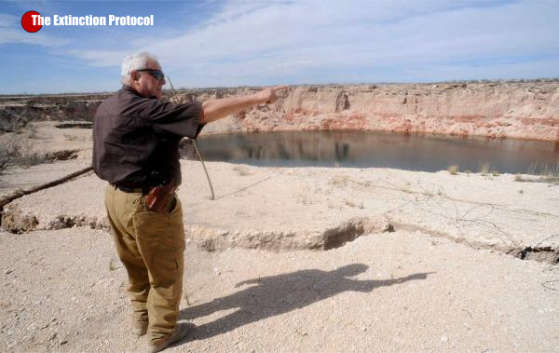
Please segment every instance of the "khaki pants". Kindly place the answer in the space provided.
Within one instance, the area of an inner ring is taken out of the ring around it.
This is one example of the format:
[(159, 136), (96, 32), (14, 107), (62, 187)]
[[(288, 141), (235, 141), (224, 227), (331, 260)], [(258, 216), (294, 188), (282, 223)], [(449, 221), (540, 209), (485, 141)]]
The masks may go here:
[(127, 271), (129, 282), (128, 291), (130, 296), (135, 319), (137, 323), (148, 322), (153, 342), (167, 338), (174, 330), (177, 322), (179, 306), (182, 290), (184, 263), (183, 255), (185, 247), (183, 218), (181, 203), (175, 193), (170, 199), (163, 212), (159, 213), (148, 210), (145, 201), (145, 197), (140, 193), (126, 193), (108, 185), (105, 194), (105, 203), (118, 254)]

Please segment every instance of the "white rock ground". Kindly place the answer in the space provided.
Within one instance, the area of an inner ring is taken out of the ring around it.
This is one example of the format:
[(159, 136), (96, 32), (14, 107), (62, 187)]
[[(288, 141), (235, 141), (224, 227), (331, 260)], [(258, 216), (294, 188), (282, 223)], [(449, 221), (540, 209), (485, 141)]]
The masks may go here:
[[(541, 284), (558, 279), (557, 269), (536, 261), (523, 261), (501, 253), (472, 249), (445, 239), (435, 239), (418, 232), (399, 231), (361, 237), (343, 247), (325, 252), (299, 251), (276, 253), (256, 250), (234, 249), (210, 254), (191, 245), (186, 251), (185, 298), (182, 303), (181, 319), (193, 321), (197, 326), (191, 337), (168, 351), (199, 352), (360, 352), (371, 351), (556, 352), (559, 341), (559, 300), (556, 292), (546, 290)], [(72, 228), (55, 231), (39, 231), (19, 235), (3, 233), (1, 239), (2, 277), (0, 322), (1, 350), (13, 352), (40, 351), (89, 352), (142, 351), (147, 343), (145, 338), (136, 339), (130, 334), (129, 308), (125, 292), (126, 275), (116, 258), (111, 239), (105, 231)], [(335, 272), (346, 266), (355, 267), (353, 273)]]
[[(516, 181), (514, 175), (486, 176), (475, 174), (423, 173), (384, 169), (301, 168), (297, 169), (261, 168), (208, 162), (217, 197), (213, 202), (199, 162), (184, 162), (183, 169), (184, 182), (180, 189), (188, 238), (181, 319), (192, 321), (198, 326), (188, 339), (168, 350), (187, 352), (350, 352), (379, 351), (556, 352), (559, 344), (559, 271), (556, 261), (559, 242), (559, 185), (539, 182)], [(146, 347), (146, 338), (135, 339), (130, 332), (130, 311), (126, 294), (126, 274), (118, 260), (105, 223), (102, 197), (105, 184), (91, 174), (17, 200), (3, 210), (14, 218), (2, 226), (16, 226), (19, 218), (35, 217), (38, 223), (34, 230), (20, 234), (0, 232), (0, 351), (85, 351), (90, 352), (140, 351)], [(81, 168), (88, 159), (87, 152), (82, 159), (35, 167), (36, 174), (13, 169), (2, 175), (3, 193), (20, 186), (45, 182)], [(35, 181), (14, 177), (18, 175), (36, 175)], [(546, 261), (521, 260), (515, 256), (523, 252), (526, 258)], [(65, 228), (77, 223), (87, 226)]]
[[(366, 169), (322, 168), (262, 168), (222, 163), (207, 163), (214, 185), (216, 200), (210, 200), (210, 192), (200, 162), (182, 161), (184, 180), (178, 194), (183, 203), (185, 222), (192, 241), (209, 249), (223, 250), (231, 246), (277, 250), (319, 247), (331, 237), (365, 233), (369, 230), (382, 231), (388, 221), (397, 229), (418, 229), (433, 236), (446, 237), (473, 247), (495, 248), (514, 255), (529, 247), (556, 249), (559, 244), (559, 184), (536, 182), (534, 177), (524, 176), (517, 182), (514, 175), (484, 176), (477, 174), (451, 175), (447, 172), (429, 173), (374, 168)], [(5, 214), (14, 215), (15, 220), (34, 218), (39, 222), (35, 229), (58, 229), (74, 223), (103, 227), (107, 225), (103, 201), (105, 184), (92, 173), (59, 186), (26, 196), (13, 202), (5, 208)], [(4, 215), (4, 227), (10, 226)]]

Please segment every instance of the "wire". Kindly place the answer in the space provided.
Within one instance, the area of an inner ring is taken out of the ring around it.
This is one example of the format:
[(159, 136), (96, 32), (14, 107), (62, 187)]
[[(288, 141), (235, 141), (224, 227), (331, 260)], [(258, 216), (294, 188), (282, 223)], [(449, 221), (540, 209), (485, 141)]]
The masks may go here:
[[(195, 139), (191, 139), (192, 142), (196, 153), (202, 165), (210, 188), (211, 194), (211, 200), (215, 200), (215, 196), (213, 186), (209, 175), (202, 157), (197, 146)], [(166, 76), (172, 90), (175, 100), (177, 104), (180, 104), (180, 102), (177, 94), (174, 88), (171, 80), (169, 76)]]

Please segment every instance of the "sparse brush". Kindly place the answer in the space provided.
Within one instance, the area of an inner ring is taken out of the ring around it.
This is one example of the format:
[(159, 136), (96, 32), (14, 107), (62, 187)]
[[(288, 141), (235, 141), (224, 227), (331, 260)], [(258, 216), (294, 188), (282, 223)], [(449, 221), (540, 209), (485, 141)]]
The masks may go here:
[(515, 178), (514, 180), (518, 182), (524, 181), (523, 180), (521, 174), (517, 174), (516, 173)]
[(29, 139), (30, 138), (34, 139), (37, 138), (37, 131), (35, 127), (36, 126), (31, 125), (27, 125)]
[(8, 149), (2, 144), (0, 144), (0, 171), (4, 169), (8, 164), (10, 160), (8, 152)]
[(232, 169), (235, 171), (241, 176), (245, 176), (250, 175), (250, 173), (247, 167), (239, 165), (237, 166), (236, 166)]
[(354, 208), (364, 209), (364, 206), (362, 201), (360, 204), (358, 204), (352, 200), (346, 199), (345, 202), (346, 205), (350, 207), (356, 207)]
[(339, 186), (344, 187), (342, 186), (347, 186), (349, 181), (349, 178), (345, 176), (337, 176), (330, 179), (329, 178), (328, 184), (331, 185), (335, 186)]
[(450, 165), (448, 168), (448, 172), (452, 175), (457, 175), (459, 171), (459, 166), (457, 165)]
[(28, 122), (25, 117), (16, 114), (9, 111), (10, 110), (5, 110), (2, 119), (3, 120), (0, 124), (0, 131), (7, 132), (20, 133)]
[(535, 181), (545, 182), (554, 184), (559, 183), (559, 163), (554, 167), (546, 164), (536, 162), (532, 163), (528, 169), (528, 174), (537, 175), (542, 177)]
[(117, 264), (116, 264), (114, 259), (111, 258), (109, 262), (109, 271), (111, 271), (111, 272), (117, 269), (118, 268)]
[(19, 136), (16, 134), (12, 134), (0, 144), (0, 170), (12, 165), (18, 165), (22, 167), (27, 167), (43, 163), (48, 160), (48, 156), (43, 153), (33, 151), (32, 144), (28, 135), (26, 134)]
[(544, 176), (558, 176), (559, 174), (559, 163), (557, 164), (555, 168), (554, 167), (547, 164), (536, 162), (530, 165), (528, 169), (528, 174)]
[(491, 174), (494, 176), (499, 176), (500, 174), (496, 169), (492, 169), (494, 170), (491, 170)]
[(528, 167), (527, 174), (535, 174), (535, 171), (537, 167), (538, 163), (536, 162), (537, 163), (533, 163)]
[(492, 166), (491, 163), (484, 163), (480, 165), (479, 171), (482, 176), (486, 176), (491, 170)]
[(545, 177), (544, 176), (544, 181), (549, 183), (553, 183), (554, 184), (559, 183), (559, 176), (555, 175), (549, 175)]

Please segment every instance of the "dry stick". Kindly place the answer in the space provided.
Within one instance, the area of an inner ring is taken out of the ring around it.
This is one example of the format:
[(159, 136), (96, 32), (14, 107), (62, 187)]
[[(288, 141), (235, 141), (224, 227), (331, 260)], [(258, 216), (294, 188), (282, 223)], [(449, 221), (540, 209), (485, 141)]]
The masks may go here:
[(63, 183), (88, 172), (94, 169), (90, 166), (80, 170), (64, 177), (42, 185), (25, 190), (17, 190), (6, 196), (0, 199), (0, 209), (7, 204), (14, 200), (23, 196), (31, 194)]
[[(215, 200), (215, 196), (212, 183), (210, 177), (208, 173), (203, 159), (200, 153), (196, 143), (194, 139), (191, 139), (192, 142), (196, 152), (201, 163), (209, 184), (211, 192), (212, 195), (211, 200)], [(166, 76), (167, 80), (168, 80), (170, 85), (173, 92), (174, 97), (177, 104), (180, 103), (176, 92), (169, 76)]]

